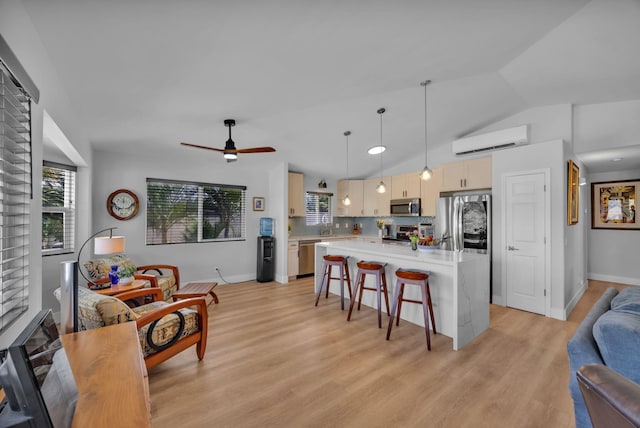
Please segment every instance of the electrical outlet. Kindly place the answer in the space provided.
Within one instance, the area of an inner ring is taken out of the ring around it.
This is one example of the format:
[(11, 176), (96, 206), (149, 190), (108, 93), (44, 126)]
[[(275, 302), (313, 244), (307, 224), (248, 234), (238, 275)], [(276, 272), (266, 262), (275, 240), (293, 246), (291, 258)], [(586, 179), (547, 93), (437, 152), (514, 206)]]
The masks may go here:
[(349, 228), (349, 223), (345, 223), (345, 228), (349, 229), (347, 228)]
[(359, 228), (362, 229), (363, 229), (363, 223), (359, 223)]
[(340, 227), (340, 223), (336, 223), (335, 226), (336, 229), (339, 229)]

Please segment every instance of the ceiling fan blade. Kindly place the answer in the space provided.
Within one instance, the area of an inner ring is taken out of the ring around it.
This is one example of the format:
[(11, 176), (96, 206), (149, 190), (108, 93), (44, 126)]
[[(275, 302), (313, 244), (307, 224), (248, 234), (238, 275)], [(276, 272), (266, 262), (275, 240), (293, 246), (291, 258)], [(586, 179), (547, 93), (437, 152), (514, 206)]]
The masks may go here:
[(273, 152), (277, 151), (274, 148), (270, 147), (254, 147), (256, 148), (239, 149), (235, 151), (238, 153), (262, 153)]
[(205, 146), (188, 143), (182, 142), (179, 144), (186, 146), (203, 149), (211, 150), (220, 152), (224, 152), (225, 150), (226, 149), (222, 149)]

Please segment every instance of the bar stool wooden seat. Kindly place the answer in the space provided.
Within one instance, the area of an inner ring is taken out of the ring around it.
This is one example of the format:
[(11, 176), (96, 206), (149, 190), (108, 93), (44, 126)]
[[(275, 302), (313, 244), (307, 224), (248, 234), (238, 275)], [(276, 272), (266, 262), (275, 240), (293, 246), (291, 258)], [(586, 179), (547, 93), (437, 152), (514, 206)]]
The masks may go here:
[[(360, 310), (363, 293), (364, 290), (369, 290), (376, 291), (377, 295), (378, 323), (380, 329), (381, 327), (381, 294), (384, 293), (384, 295), (388, 316), (390, 308), (388, 295), (385, 269), (386, 263), (373, 261), (361, 261), (357, 263), (358, 270), (355, 283), (354, 296), (358, 295), (358, 288), (361, 290), (358, 298), (358, 305), (357, 309)], [(365, 287), (365, 277), (367, 274), (376, 276), (376, 287)], [(355, 298), (351, 300), (347, 321), (350, 321), (352, 312), (355, 302)]]
[[(350, 298), (352, 301), (352, 291), (348, 263), (348, 256), (334, 255), (325, 255), (323, 264), (323, 275), (319, 290), (318, 291), (315, 306), (317, 306), (323, 289), (326, 283), (326, 298), (328, 298), (329, 293), (330, 281), (331, 279), (340, 280), (341, 310), (344, 310), (344, 285), (346, 280)], [(338, 267), (339, 271), (339, 277), (332, 277), (332, 267)]]
[[(431, 350), (431, 346), (429, 328), (429, 320), (430, 318), (434, 334), (437, 334), (429, 285), (429, 276), (430, 272), (417, 270), (405, 269), (397, 269), (396, 274), (397, 280), (394, 292), (393, 305), (391, 312), (387, 334), (387, 339), (389, 341), (394, 319), (396, 316), (396, 325), (399, 325), (402, 302), (408, 302), (422, 304), (423, 308), (426, 338), (428, 350)], [(421, 290), (422, 297), (422, 301), (404, 298), (404, 292), (405, 284), (419, 285)]]

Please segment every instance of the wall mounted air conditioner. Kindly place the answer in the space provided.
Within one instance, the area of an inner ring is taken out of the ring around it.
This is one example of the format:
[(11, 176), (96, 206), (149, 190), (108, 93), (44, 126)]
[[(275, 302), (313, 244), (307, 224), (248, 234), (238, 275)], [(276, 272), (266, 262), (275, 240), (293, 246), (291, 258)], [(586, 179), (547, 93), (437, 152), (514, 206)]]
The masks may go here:
[(499, 149), (521, 145), (528, 143), (528, 124), (515, 127), (462, 138), (453, 141), (452, 146), (452, 150), (455, 155), (461, 155)]

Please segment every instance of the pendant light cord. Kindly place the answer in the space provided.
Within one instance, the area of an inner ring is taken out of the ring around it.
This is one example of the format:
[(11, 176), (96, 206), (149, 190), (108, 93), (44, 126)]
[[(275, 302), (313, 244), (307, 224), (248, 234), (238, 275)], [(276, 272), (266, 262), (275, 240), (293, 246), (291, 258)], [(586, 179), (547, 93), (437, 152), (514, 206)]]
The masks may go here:
[[(382, 114), (386, 111), (385, 108), (381, 108), (377, 111), (380, 116), (380, 145), (381, 149), (383, 147), (382, 128)], [(380, 155), (380, 164), (381, 162), (380, 177), (382, 183), (383, 173), (383, 152), (381, 152)]]
[(349, 131), (345, 131), (344, 134), (346, 138), (346, 165), (347, 177), (347, 181), (349, 178), (349, 135), (352, 133)]
[(421, 82), (421, 85), (424, 86), (424, 118), (425, 116), (424, 125), (424, 130), (425, 152), (425, 168), (427, 165), (427, 85), (431, 83), (431, 80), (428, 80)]

